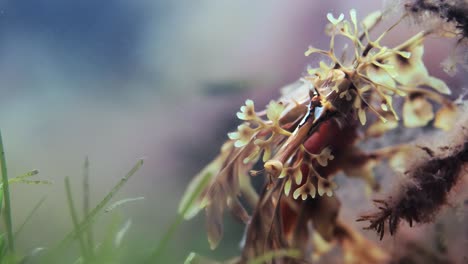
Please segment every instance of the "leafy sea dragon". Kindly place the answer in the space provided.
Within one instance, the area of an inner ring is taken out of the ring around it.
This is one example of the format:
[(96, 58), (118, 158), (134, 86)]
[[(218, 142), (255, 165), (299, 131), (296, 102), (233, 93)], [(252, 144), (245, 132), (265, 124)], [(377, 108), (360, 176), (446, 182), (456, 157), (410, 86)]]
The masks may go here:
[[(216, 248), (223, 235), (223, 212), (228, 209), (247, 226), (241, 255), (230, 263), (307, 263), (317, 259), (336, 245), (342, 247), (344, 263), (382, 263), (388, 260), (387, 252), (362, 236), (338, 217), (340, 202), (334, 193), (338, 185), (333, 181), (334, 174), (341, 171), (347, 176), (361, 178), (366, 182), (369, 190), (378, 190), (379, 186), (373, 175), (373, 168), (384, 159), (391, 160), (406, 149), (406, 145), (389, 146), (368, 152), (359, 149), (357, 143), (364, 138), (378, 137), (402, 124), (406, 127), (422, 127), (433, 121), (434, 127), (449, 130), (456, 114), (456, 106), (444, 96), (450, 94), (450, 90), (442, 80), (430, 76), (422, 60), (424, 39), (432, 31), (422, 31), (392, 49), (380, 44), (382, 39), (398, 22), (373, 41), (369, 36), (369, 31), (382, 20), (382, 12), (371, 13), (358, 25), (356, 10), (350, 10), (350, 21), (344, 19), (343, 13), (337, 18), (328, 13), (330, 42), (328, 50), (309, 47), (304, 55), (319, 54), (328, 57), (328, 62), (321, 61), (318, 68), (309, 68), (307, 76), (282, 90), (282, 95), (278, 100), (270, 102), (264, 111), (257, 111), (252, 100), (247, 100), (236, 116), (243, 121), (236, 131), (228, 134), (229, 139), (222, 147), (219, 155), (198, 174), (189, 185), (178, 210), (186, 219), (190, 219), (201, 210), (205, 210), (208, 240), (212, 249)], [(353, 59), (335, 56), (335, 36), (341, 36), (350, 40), (353, 45)], [(265, 181), (259, 194), (251, 184), (251, 177), (263, 177)], [(395, 98), (403, 98), (402, 120), (393, 105)], [(253, 167), (259, 164), (263, 169), (254, 172)], [(438, 105), (438, 110), (434, 115), (433, 104)], [(365, 131), (361, 137), (363, 127)]]

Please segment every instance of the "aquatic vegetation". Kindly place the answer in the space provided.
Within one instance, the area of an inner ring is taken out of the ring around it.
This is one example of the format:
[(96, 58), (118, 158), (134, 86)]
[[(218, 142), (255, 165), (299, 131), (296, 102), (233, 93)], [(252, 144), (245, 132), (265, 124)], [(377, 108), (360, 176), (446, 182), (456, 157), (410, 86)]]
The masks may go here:
[[(139, 170), (144, 163), (141, 159), (94, 205), (90, 199), (90, 165), (87, 157), (83, 164), (81, 184), (83, 196), (77, 196), (72, 175), (64, 177), (65, 202), (68, 208), (64, 212), (72, 227), (63, 239), (52, 245), (42, 244), (24, 253), (17, 237), (30, 235), (23, 231), (31, 218), (44, 203), (45, 197), (32, 204), (30, 212), (22, 220), (12, 214), (24, 209), (12, 207), (11, 184), (51, 184), (48, 180), (37, 180), (38, 169), (16, 177), (9, 177), (0, 133), (0, 163), (2, 179), (0, 183), (0, 212), (3, 224), (0, 233), (0, 263), (173, 263), (165, 259), (166, 255), (186, 256), (177, 244), (173, 253), (168, 243), (185, 219), (190, 219), (204, 211), (209, 246), (213, 249), (219, 247), (225, 233), (224, 215), (229, 212), (246, 227), (237, 256), (221, 263), (408, 263), (446, 263), (451, 249), (443, 240), (444, 226), (439, 223), (439, 214), (446, 205), (451, 205), (451, 196), (461, 184), (466, 183), (468, 158), (467, 105), (457, 93), (457, 87), (451, 87), (455, 95), (444, 81), (431, 75), (423, 59), (425, 51), (424, 40), (430, 37), (447, 37), (457, 40), (452, 52), (442, 65), (448, 74), (455, 74), (458, 64), (466, 69), (466, 53), (467, 15), (466, 0), (409, 0), (403, 2), (405, 9), (403, 16), (385, 31), (376, 32), (379, 23), (388, 17), (377, 11), (360, 20), (354, 9), (347, 14), (326, 14), (329, 23), (325, 29), (331, 40), (326, 47), (308, 47), (303, 54), (320, 63), (310, 67), (300, 80), (282, 89), (280, 98), (271, 101), (266, 107), (248, 98), (234, 115), (239, 119), (237, 128), (230, 132), (217, 157), (194, 177), (180, 203), (177, 217), (161, 237), (142, 238), (138, 245), (128, 246), (127, 234), (138, 221), (119, 218), (119, 209), (145, 202), (139, 194), (114, 201), (116, 194)], [(410, 226), (431, 223), (437, 240), (437, 252), (426, 251), (419, 241), (403, 241), (406, 231), (404, 221)], [(423, 25), (422, 31), (393, 46), (384, 44), (389, 32), (405, 23), (408, 17), (415, 21), (436, 21)], [(376, 204), (362, 211), (349, 207), (342, 195), (350, 188)], [(420, 127), (420, 141), (395, 143), (391, 140), (383, 140), (376, 144), (372, 140)], [(231, 94), (244, 89), (245, 84), (216, 82), (207, 85), (210, 95)], [(185, 263), (215, 264), (220, 262), (193, 252), (187, 256)], [(401, 233), (395, 240), (404, 252), (396, 257), (394, 248), (388, 247), (388, 237)], [(465, 221), (467, 200), (450, 212)], [(337, 178), (341, 175), (363, 181), (365, 190), (355, 181)], [(388, 177), (395, 183), (395, 188), (391, 189), (381, 180)], [(96, 223), (100, 217), (107, 218), (103, 231)], [(167, 213), (151, 208), (151, 213), (158, 216)], [(386, 175), (377, 174), (382, 167), (387, 169)], [(158, 229), (158, 223), (151, 222), (150, 228)], [(341, 41), (348, 44), (342, 53)], [(343, 214), (353, 210), (351, 218)], [(168, 197), (162, 202), (170, 204)]]
[(45, 197), (40, 200), (26, 217), (24, 221), (19, 224), (15, 231), (13, 229), (13, 222), (10, 201), (10, 184), (18, 183), (29, 184), (51, 184), (51, 182), (46, 180), (30, 180), (30, 178), (36, 176), (40, 171), (34, 170), (13, 178), (8, 178), (8, 174), (4, 149), (1, 134), (0, 132), (0, 162), (2, 181), (0, 184), (0, 211), (4, 219), (6, 230), (0, 234), (0, 263), (64, 263), (63, 255), (76, 239), (78, 240), (80, 248), (80, 256), (72, 263), (105, 263), (121, 261), (121, 257), (120, 250), (123, 237), (130, 227), (131, 220), (127, 220), (122, 227), (120, 221), (114, 221), (109, 224), (109, 230), (102, 242), (95, 245), (92, 226), (101, 212), (105, 211), (109, 212), (122, 205), (131, 201), (142, 200), (142, 197), (125, 199), (116, 202), (108, 207), (108, 205), (112, 198), (139, 169), (143, 164), (143, 159), (139, 160), (128, 173), (124, 176), (96, 206), (90, 210), (89, 191), (89, 160), (86, 158), (83, 168), (84, 206), (83, 210), (84, 214), (83, 219), (79, 219), (72, 193), (70, 181), (68, 177), (65, 178), (65, 186), (70, 213), (74, 229), (59, 242), (55, 247), (46, 249), (38, 246), (26, 255), (16, 252), (15, 247), (15, 240), (28, 222), (45, 200)]
[(408, 180), (400, 185), (398, 191), (394, 193), (386, 200), (374, 200), (379, 206), (379, 212), (374, 214), (364, 216), (358, 220), (371, 222), (369, 228), (374, 229), (383, 237), (385, 229), (385, 222), (388, 221), (389, 229), (390, 234), (395, 234), (401, 218), (408, 222), (411, 227), (413, 222), (421, 223), (431, 222), (438, 209), (447, 202), (449, 192), (458, 181), (462, 174), (463, 165), (468, 162), (468, 141), (460, 143), (461, 148), (446, 147), (453, 151), (448, 155), (441, 156), (436, 156), (434, 152), (428, 148), (424, 149), (429, 157), (425, 161), (406, 172)]
[[(348, 21), (342, 13), (337, 17), (330, 13), (326, 16), (330, 24), (325, 28), (330, 37), (330, 46), (326, 49), (308, 47), (305, 56), (319, 55), (322, 59), (318, 67), (308, 69), (308, 74), (295, 83), (283, 89), (281, 97), (269, 103), (261, 112), (252, 100), (247, 100), (236, 116), (243, 122), (234, 132), (228, 133), (228, 140), (221, 148), (220, 154), (193, 179), (180, 203), (179, 212), (188, 220), (204, 209), (209, 245), (214, 250), (223, 237), (223, 214), (228, 210), (247, 226), (240, 256), (226, 263), (308, 263), (316, 260), (337, 246), (342, 249), (342, 263), (384, 263), (390, 260), (388, 252), (353, 229), (339, 217), (340, 203), (334, 192), (340, 192), (333, 178), (339, 171), (350, 177), (358, 177), (366, 182), (368, 193), (379, 190), (379, 184), (374, 177), (373, 168), (386, 160), (398, 171), (408, 169), (397, 162), (415, 146), (409, 144), (390, 145), (369, 151), (361, 150), (358, 143), (373, 137), (379, 137), (400, 126), (408, 128), (432, 126), (443, 131), (451, 130), (460, 114), (455, 103), (447, 97), (452, 93), (444, 81), (430, 75), (423, 61), (424, 38), (439, 31), (429, 29), (420, 32), (395, 47), (383, 46), (381, 41), (401, 20), (373, 40), (368, 33), (384, 18), (381, 12), (373, 12), (359, 23), (355, 10), (350, 10)], [(427, 222), (440, 206), (445, 205), (447, 195), (462, 175), (462, 167), (466, 162), (466, 136), (458, 144), (448, 147), (454, 150), (447, 157), (433, 156), (424, 163), (411, 168), (409, 180), (390, 201), (376, 200), (380, 207), (377, 213), (362, 216), (359, 220), (370, 221), (370, 229), (376, 229), (382, 239), (385, 232), (385, 221), (389, 222), (391, 235), (395, 233), (400, 219), (418, 223)], [(335, 40), (339, 36), (352, 43), (351, 50), (341, 55), (336, 55)], [(264, 183), (259, 193), (252, 185), (251, 177), (263, 177)], [(206, 263), (191, 254), (186, 263)], [(262, 170), (252, 170), (259, 165)]]

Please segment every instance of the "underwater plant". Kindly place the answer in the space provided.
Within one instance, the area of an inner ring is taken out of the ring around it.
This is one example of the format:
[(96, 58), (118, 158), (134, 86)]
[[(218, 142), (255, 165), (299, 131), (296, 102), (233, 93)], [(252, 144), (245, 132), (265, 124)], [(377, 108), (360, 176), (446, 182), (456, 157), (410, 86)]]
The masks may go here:
[[(446, 147), (446, 154), (441, 154), (427, 146), (415, 146), (410, 143), (394, 144), (371, 150), (363, 150), (358, 144), (370, 138), (380, 137), (390, 130), (400, 127), (410, 128), (432, 126), (443, 131), (452, 130), (462, 114), (457, 104), (448, 97), (452, 92), (444, 81), (430, 75), (423, 61), (424, 40), (428, 35), (441, 33), (439, 29), (428, 29), (420, 32), (395, 47), (381, 45), (381, 40), (411, 12), (406, 13), (400, 20), (373, 40), (368, 33), (384, 18), (381, 11), (374, 12), (358, 23), (356, 11), (351, 9), (348, 21), (342, 13), (337, 18), (329, 13), (326, 31), (330, 36), (330, 46), (326, 49), (309, 47), (305, 54), (322, 56), (318, 67), (308, 69), (307, 74), (297, 82), (284, 88), (280, 99), (271, 101), (264, 110), (259, 111), (252, 100), (247, 100), (236, 115), (243, 122), (235, 132), (228, 133), (229, 138), (221, 148), (220, 154), (193, 179), (180, 203), (179, 212), (187, 220), (204, 210), (209, 244), (213, 250), (217, 247), (223, 235), (223, 216), (225, 211), (229, 211), (246, 225), (240, 256), (225, 263), (308, 263), (319, 260), (321, 256), (337, 247), (341, 248), (341, 260), (337, 263), (388, 263), (392, 259), (387, 251), (365, 237), (339, 217), (340, 202), (335, 193), (338, 187), (333, 177), (341, 171), (347, 176), (361, 179), (366, 182), (368, 194), (379, 190), (380, 185), (374, 176), (373, 168), (386, 160), (397, 172), (404, 171), (408, 176), (399, 189), (386, 200), (375, 200), (379, 211), (361, 216), (358, 220), (369, 221), (369, 229), (375, 229), (382, 239), (388, 221), (390, 234), (395, 234), (400, 220), (418, 223), (428, 222), (441, 206), (446, 203), (448, 194), (466, 172), (463, 168), (467, 163), (468, 136), (461, 136)], [(416, 148), (429, 155), (424, 161), (410, 166), (402, 165), (401, 159)], [(335, 37), (343, 37), (353, 45), (349, 52), (337, 55), (335, 49)], [(465, 37), (462, 19), (445, 17), (446, 21), (456, 23), (453, 36)], [(217, 263), (191, 254), (185, 263)], [(263, 184), (258, 192), (252, 183), (251, 177), (263, 177)], [(464, 135), (463, 126), (458, 125), (456, 131)]]
[(83, 168), (83, 186), (84, 192), (83, 219), (79, 219), (72, 193), (69, 177), (65, 177), (65, 187), (70, 214), (74, 229), (70, 232), (56, 245), (50, 248), (37, 247), (24, 254), (18, 252), (15, 247), (15, 241), (26, 225), (44, 202), (45, 197), (39, 200), (27, 216), (23, 222), (18, 222), (19, 226), (13, 225), (10, 191), (10, 185), (15, 183), (32, 184), (49, 184), (53, 182), (46, 180), (31, 180), (31, 178), (39, 174), (39, 170), (32, 170), (19, 176), (9, 178), (1, 131), (0, 132), (0, 173), (2, 177), (0, 184), (0, 213), (4, 219), (5, 230), (0, 231), (0, 263), (16, 264), (47, 263), (67, 263), (66, 256), (67, 251), (75, 241), (79, 242), (80, 255), (71, 263), (117, 263), (123, 259), (122, 248), (122, 241), (131, 225), (130, 218), (122, 226), (118, 218), (108, 224), (108, 229), (105, 236), (96, 245), (92, 227), (99, 215), (103, 212), (108, 213), (129, 202), (145, 199), (143, 197), (129, 198), (120, 200), (108, 205), (115, 195), (143, 165), (143, 159), (139, 159), (136, 163), (103, 198), (94, 208), (90, 209), (89, 180), (89, 161), (86, 157)]

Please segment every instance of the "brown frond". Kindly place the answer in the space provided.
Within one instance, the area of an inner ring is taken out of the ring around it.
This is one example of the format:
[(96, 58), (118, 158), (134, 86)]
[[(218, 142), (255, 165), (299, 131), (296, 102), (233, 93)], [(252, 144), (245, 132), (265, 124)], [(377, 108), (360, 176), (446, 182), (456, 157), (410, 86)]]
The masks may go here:
[[(386, 200), (374, 200), (378, 208), (375, 212), (361, 216), (357, 221), (369, 221), (369, 226), (365, 229), (374, 229), (382, 239), (384, 235), (386, 222), (388, 222), (388, 227), (391, 236), (395, 233), (401, 220), (406, 220), (411, 227), (415, 223), (426, 223), (432, 221), (434, 216), (441, 207), (447, 203), (448, 195), (461, 176), (463, 164), (468, 163), (468, 142), (465, 142), (462, 147), (455, 152), (445, 157), (431, 157), (415, 167), (407, 171), (408, 180), (402, 184), (396, 192)], [(434, 155), (433, 151), (428, 153)]]

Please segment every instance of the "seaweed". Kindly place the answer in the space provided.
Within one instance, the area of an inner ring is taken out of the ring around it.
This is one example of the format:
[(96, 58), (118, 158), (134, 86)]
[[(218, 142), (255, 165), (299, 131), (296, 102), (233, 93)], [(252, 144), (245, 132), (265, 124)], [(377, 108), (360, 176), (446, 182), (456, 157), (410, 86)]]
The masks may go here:
[(378, 206), (379, 211), (364, 215), (357, 221), (369, 221), (370, 225), (366, 228), (376, 230), (382, 240), (384, 235), (386, 222), (388, 222), (389, 231), (392, 236), (395, 233), (401, 220), (406, 220), (411, 227), (415, 223), (428, 223), (433, 221), (434, 217), (440, 208), (447, 203), (450, 192), (464, 174), (463, 167), (468, 161), (468, 142), (465, 142), (462, 147), (445, 157), (438, 157), (434, 155), (434, 151), (430, 150), (427, 146), (424, 149), (430, 158), (421, 163), (405, 173), (407, 180), (400, 184), (398, 190), (385, 200), (373, 200)]

